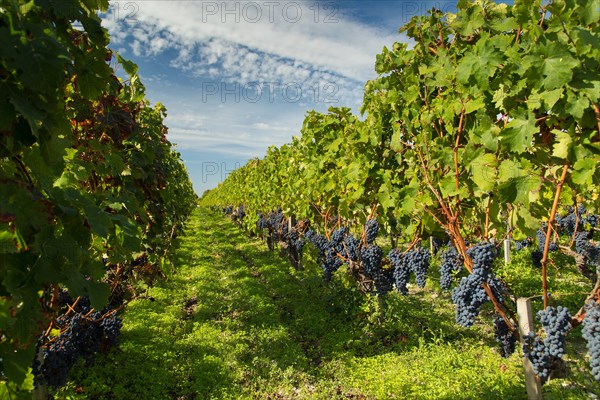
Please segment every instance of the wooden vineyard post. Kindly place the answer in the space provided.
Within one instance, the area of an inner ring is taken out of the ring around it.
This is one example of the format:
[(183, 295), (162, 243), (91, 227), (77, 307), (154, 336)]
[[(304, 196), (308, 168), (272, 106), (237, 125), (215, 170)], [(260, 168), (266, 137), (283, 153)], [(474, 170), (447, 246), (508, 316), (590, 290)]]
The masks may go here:
[[(519, 322), (519, 331), (522, 345), (524, 342), (524, 337), (528, 335), (534, 328), (534, 323), (530, 300), (529, 298), (519, 298), (517, 301), (517, 311)], [(535, 373), (531, 362), (527, 357), (523, 357), (523, 364), (525, 372), (525, 380), (526, 388), (529, 400), (542, 400), (541, 384), (540, 380)]]
[(508, 218), (506, 223), (507, 227), (507, 236), (504, 240), (504, 261), (505, 265), (509, 264), (510, 262), (510, 252), (511, 236), (512, 238), (511, 231), (510, 221)]
[(509, 240), (508, 238), (504, 240), (504, 261), (505, 265), (510, 263), (510, 238)]

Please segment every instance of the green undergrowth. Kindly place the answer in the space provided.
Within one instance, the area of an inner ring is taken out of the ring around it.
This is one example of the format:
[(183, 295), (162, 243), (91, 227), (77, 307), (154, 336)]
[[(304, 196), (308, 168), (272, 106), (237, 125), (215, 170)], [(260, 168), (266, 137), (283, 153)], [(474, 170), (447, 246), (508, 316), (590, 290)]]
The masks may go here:
[[(388, 295), (385, 304), (357, 292), (353, 284), (340, 270), (331, 284), (325, 284), (312, 255), (307, 251), (304, 271), (295, 271), (286, 260), (269, 251), (259, 238), (249, 238), (230, 221), (207, 209), (199, 208), (189, 222), (186, 235), (181, 238), (175, 261), (176, 272), (141, 298), (131, 303), (125, 313), (122, 339), (119, 347), (99, 357), (92, 368), (81, 366), (74, 371), (71, 382), (56, 397), (72, 399), (459, 399), (525, 399), (526, 395), (519, 351), (508, 359), (501, 358), (495, 346), (488, 309), (483, 311), (482, 321), (469, 330), (454, 324), (454, 310), (447, 292), (441, 292), (433, 282), (422, 290), (412, 286), (410, 296)], [(564, 379), (554, 379), (544, 386), (544, 397), (551, 399), (589, 399), (599, 388), (593, 383), (580, 346), (571, 346), (568, 358), (569, 375)]]

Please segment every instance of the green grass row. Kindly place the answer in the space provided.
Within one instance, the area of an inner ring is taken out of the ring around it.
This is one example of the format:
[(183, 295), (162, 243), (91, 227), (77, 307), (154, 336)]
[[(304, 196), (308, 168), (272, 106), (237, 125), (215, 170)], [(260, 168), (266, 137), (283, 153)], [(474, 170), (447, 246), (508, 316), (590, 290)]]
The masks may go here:
[[(448, 294), (435, 285), (435, 274), (424, 291), (411, 286), (410, 296), (388, 295), (384, 307), (375, 298), (362, 296), (340, 270), (331, 284), (325, 284), (310, 252), (305, 253), (306, 269), (298, 272), (257, 238), (249, 238), (228, 220), (213, 211), (199, 207), (189, 222), (186, 236), (181, 238), (174, 262), (177, 271), (165, 281), (150, 289), (147, 295), (131, 303), (125, 312), (122, 340), (119, 347), (99, 357), (93, 367), (80, 366), (74, 371), (71, 382), (55, 397), (69, 399), (473, 399), (526, 399), (520, 351), (507, 359), (501, 358), (494, 342), (489, 309), (483, 310), (481, 322), (467, 330), (454, 323), (454, 309)], [(567, 378), (550, 380), (544, 387), (544, 399), (587, 399), (600, 392), (600, 387), (594, 383), (584, 356), (585, 348), (577, 334), (567, 356)]]

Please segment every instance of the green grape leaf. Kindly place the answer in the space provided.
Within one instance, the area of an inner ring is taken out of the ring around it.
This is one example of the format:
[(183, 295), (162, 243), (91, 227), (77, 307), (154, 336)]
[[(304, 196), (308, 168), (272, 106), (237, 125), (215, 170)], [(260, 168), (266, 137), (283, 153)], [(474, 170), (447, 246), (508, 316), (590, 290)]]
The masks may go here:
[(596, 171), (597, 160), (590, 158), (585, 159), (581, 159), (577, 160), (573, 166), (572, 178), (574, 183), (581, 186), (589, 186), (593, 185), (593, 177)]
[(513, 120), (507, 124), (506, 128), (502, 130), (500, 134), (501, 142), (508, 150), (520, 154), (525, 152), (532, 144), (534, 134), (538, 132), (536, 125), (535, 117), (530, 112), (524, 117), (515, 115)]
[(133, 62), (124, 58), (118, 53), (116, 53), (117, 61), (122, 65), (125, 72), (130, 76), (136, 75), (138, 72), (138, 66)]
[(570, 148), (572, 143), (572, 139), (571, 135), (567, 132), (560, 131), (561, 130), (552, 130), (552, 132), (556, 137), (556, 141), (554, 145), (552, 155), (555, 157), (565, 159), (569, 156)]
[(556, 89), (569, 83), (573, 75), (573, 69), (579, 65), (579, 61), (568, 55), (568, 53), (561, 52), (561, 55), (547, 58), (544, 62), (542, 69), (542, 74), (544, 75), (543, 86), (548, 90)]
[(473, 160), (468, 167), (471, 172), (471, 176), (474, 183), (483, 191), (489, 191), (494, 188), (496, 180), (496, 174), (497, 160), (495, 155), (490, 153), (484, 153)]
[(96, 205), (90, 204), (83, 207), (86, 218), (89, 223), (91, 227), (93, 232), (101, 237), (106, 237), (112, 224), (109, 215), (100, 209)]

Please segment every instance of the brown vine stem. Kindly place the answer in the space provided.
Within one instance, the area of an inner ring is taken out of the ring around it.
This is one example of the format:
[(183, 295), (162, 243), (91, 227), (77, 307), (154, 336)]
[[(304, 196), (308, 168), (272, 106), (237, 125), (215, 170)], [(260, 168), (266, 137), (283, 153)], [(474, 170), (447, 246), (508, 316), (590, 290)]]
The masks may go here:
[(59, 297), (59, 288), (57, 284), (53, 284), (52, 287), (52, 295), (50, 304), (50, 308), (55, 311), (58, 307)]
[(21, 156), (16, 156), (12, 157), (14, 162), (15, 162), (27, 180), (29, 184), (33, 184), (33, 180), (30, 175), (27, 169), (27, 168), (22, 161)]
[[(171, 245), (173, 241), (173, 237), (175, 232), (175, 230), (179, 223), (175, 222), (172, 227), (170, 232), (168, 244), (167, 245), (163, 255), (163, 258), (166, 258)], [(176, 215), (172, 216), (175, 217), (175, 216)]]
[(420, 230), (418, 229), (417, 229), (413, 238), (413, 239), (408, 247), (403, 253), (403, 254), (407, 254), (420, 240), (420, 236), (418, 232)]
[(75, 308), (81, 298), (79, 295), (75, 301), (74, 301), (72, 305), (69, 305), (67, 304), (68, 309), (66, 313), (64, 314), (68, 316), (71, 312), (75, 313), (74, 306)]
[(538, 26), (541, 27), (542, 27), (543, 23), (545, 19), (546, 10), (546, 6), (542, 6), (541, 9), (541, 18)]
[(569, 165), (567, 160), (564, 165), (560, 181), (558, 182), (555, 196), (548, 223), (544, 247), (543, 256), (541, 261), (542, 269), (542, 281), (543, 297), (544, 309), (546, 309), (548, 305), (548, 296), (547, 273), (547, 267), (550, 239), (550, 235), (552, 232), (552, 226), (555, 221), (555, 217), (562, 188), (566, 179)]
[(453, 150), (454, 155), (454, 159), (456, 187), (457, 191), (459, 188), (459, 180), (458, 157), (458, 148), (462, 131), (463, 129), (463, 125), (465, 113), (465, 111), (464, 107), (463, 107), (461, 112), (459, 124), (457, 131), (457, 135), (455, 143)]
[(54, 320), (52, 320), (49, 325), (43, 336), (46, 337), (48, 337), (50, 334), (54, 325)]
[(433, 185), (429, 176), (427, 167), (424, 161), (423, 156), (418, 146), (415, 145), (415, 148), (419, 157), (428, 186), (432, 192), (435, 196), (439, 203), (442, 208), (443, 213), (450, 219), (451, 215), (448, 209), (441, 196), (437, 191)]
[(577, 210), (577, 207), (575, 207), (575, 210), (574, 210), (576, 218), (575, 225), (573, 233), (569, 246), (569, 248), (572, 248), (574, 244), (576, 236), (577, 236), (580, 218), (579, 220), (579, 214)]
[(433, 218), (437, 221), (440, 226), (444, 226), (447, 224), (445, 224), (430, 210), (425, 206), (424, 208), (426, 212), (428, 212), (432, 218)]
[(492, 196), (488, 196), (488, 202), (486, 210), (485, 227), (484, 239), (487, 240), (488, 240), (489, 236), (489, 218), (491, 206), (491, 202)]
[[(328, 228), (329, 217), (329, 213), (331, 209), (331, 207), (328, 207), (324, 215), (323, 226), (324, 224), (324, 232), (326, 237), (328, 241), (330, 240), (330, 236)], [(323, 214), (321, 214), (322, 216), (323, 218)]]
[[(371, 205), (371, 210), (367, 218), (367, 220), (369, 220), (376, 216), (377, 213), (378, 201), (374, 201)], [(366, 232), (363, 227), (361, 231), (360, 240), (365, 246), (366, 244)]]

